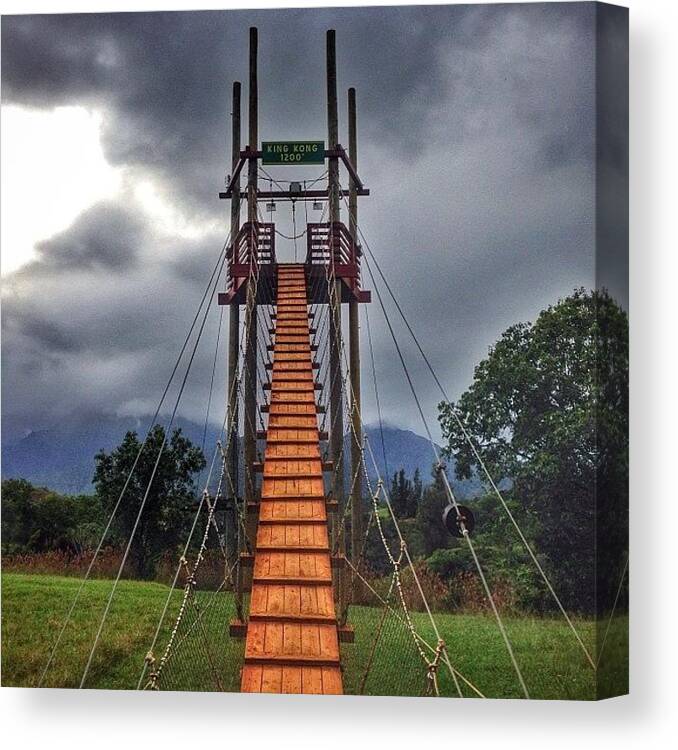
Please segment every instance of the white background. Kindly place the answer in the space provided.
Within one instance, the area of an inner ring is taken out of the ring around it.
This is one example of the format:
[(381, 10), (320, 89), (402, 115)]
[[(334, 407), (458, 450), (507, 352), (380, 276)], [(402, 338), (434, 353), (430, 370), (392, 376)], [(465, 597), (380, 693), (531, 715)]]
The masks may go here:
[[(678, 544), (678, 447), (676, 443), (676, 341), (678, 196), (675, 185), (677, 166), (678, 14), (676, 0), (630, 0), (631, 24), (631, 225), (632, 444), (632, 615), (631, 696), (597, 704), (553, 702), (423, 700), (366, 698), (296, 698), (258, 696), (1, 689), (0, 694), (0, 732), (6, 748), (115, 748), (128, 747), (163, 748), (333, 748), (433, 746), (512, 749), (667, 748), (678, 740), (678, 699), (676, 645), (678, 638), (676, 555)], [(286, 2), (270, 3), (153, 0), (108, 2), (77, 0), (45, 2), (0, 0), (1, 13), (291, 6), (361, 3)]]

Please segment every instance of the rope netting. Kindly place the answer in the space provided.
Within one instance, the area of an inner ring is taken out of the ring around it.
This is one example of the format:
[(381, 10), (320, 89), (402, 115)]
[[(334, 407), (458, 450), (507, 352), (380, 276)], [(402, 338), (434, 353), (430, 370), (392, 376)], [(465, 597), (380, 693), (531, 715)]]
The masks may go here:
[(179, 582), (182, 589), (175, 592), (172, 616), (166, 619), (172, 623), (171, 629), (165, 628), (155, 647), (146, 656), (144, 669), (145, 689), (234, 691), (238, 689), (238, 673), (234, 666), (242, 660), (242, 642), (229, 636), (229, 623), (241, 618), (247, 606), (245, 598), (239, 596), (236, 580), (237, 566), (233, 553), (226, 546), (227, 532), (217, 520), (219, 497), (212, 504), (206, 496), (201, 522), (204, 528), (200, 547), (181, 558)]

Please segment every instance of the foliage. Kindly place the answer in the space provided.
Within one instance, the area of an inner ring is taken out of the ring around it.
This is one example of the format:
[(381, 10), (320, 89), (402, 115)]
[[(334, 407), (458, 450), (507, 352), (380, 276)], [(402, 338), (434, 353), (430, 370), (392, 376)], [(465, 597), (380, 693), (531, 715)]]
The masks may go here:
[[(510, 327), (475, 370), (473, 383), (456, 404), (440, 404), (440, 420), (449, 453), (455, 455), (457, 476), (464, 479), (482, 471), (455, 418), (455, 411), (478, 447), (491, 474), (498, 479), (511, 479), (510, 498), (519, 519), (528, 526), (529, 537), (543, 554), (546, 570), (568, 608), (591, 612), (596, 608), (596, 521), (603, 536), (599, 551), (598, 583), (609, 580), (608, 591), (598, 592), (607, 603), (619, 578), (611, 572), (623, 554), (627, 534), (628, 478), (628, 321), (626, 315), (606, 292), (580, 290), (541, 313), (534, 324), (520, 323)], [(487, 531), (505, 544), (516, 537), (504, 520), (496, 520)], [(495, 565), (520, 561), (510, 548), (504, 561), (495, 556)]]
[[(162, 426), (156, 424), (151, 431), (143, 448), (134, 432), (128, 432), (120, 445), (109, 454), (102, 451), (95, 456), (96, 467), (93, 481), (100, 501), (108, 513), (112, 511), (125, 487), (124, 498), (115, 516), (115, 535), (120, 542), (128, 540), (139, 520), (130, 551), (131, 568), (137, 578), (152, 578), (157, 561), (166, 550), (173, 550), (187, 534), (194, 497), (193, 477), (205, 467), (205, 460), (200, 449), (196, 447), (177, 428), (168, 441)], [(145, 501), (144, 511), (138, 519), (139, 509)]]
[(426, 558), (437, 549), (446, 548), (450, 542), (450, 537), (442, 522), (443, 509), (447, 504), (447, 495), (442, 478), (438, 472), (433, 472), (433, 483), (424, 489), (416, 513), (416, 525), (418, 532), (419, 547), (416, 552)]
[(53, 550), (78, 554), (96, 544), (102, 532), (102, 510), (97, 498), (85, 495), (65, 496), (45, 488), (35, 487), (24, 479), (9, 479), (2, 482), (2, 555), (40, 553)]
[(390, 500), (394, 513), (397, 518), (413, 518), (416, 514), (418, 505), (421, 499), (423, 490), (419, 469), (417, 468), (414, 473), (412, 481), (406, 477), (405, 470), (401, 469), (393, 474), (389, 495)]

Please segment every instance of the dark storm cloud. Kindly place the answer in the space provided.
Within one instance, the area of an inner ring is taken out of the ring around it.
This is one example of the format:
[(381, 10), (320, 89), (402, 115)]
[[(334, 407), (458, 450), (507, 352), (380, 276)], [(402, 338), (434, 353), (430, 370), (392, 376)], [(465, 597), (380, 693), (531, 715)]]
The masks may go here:
[(19, 271), (20, 276), (29, 277), (38, 274), (47, 274), (97, 268), (123, 273), (133, 268), (137, 261), (139, 252), (146, 242), (146, 228), (140, 216), (128, 209), (113, 202), (102, 202), (83, 212), (69, 229), (36, 245), (38, 259)]
[[(231, 80), (247, 81), (247, 27), (257, 24), (260, 35), (260, 138), (321, 138), (325, 133), (324, 32), (337, 28), (341, 139), (345, 142), (345, 90), (350, 85), (358, 88), (361, 173), (373, 192), (361, 205), (361, 220), (370, 241), (453, 397), (468, 385), (475, 363), (508, 324), (535, 316), (541, 308), (580, 285), (593, 286), (593, 236), (595, 116), (594, 4), (571, 4), (376, 8), (4, 17), (2, 27), (3, 102), (45, 108), (76, 103), (103, 109), (103, 145), (108, 161), (152, 177), (193, 221), (225, 221), (227, 209), (215, 199), (229, 164)], [(223, 238), (212, 232), (198, 241), (167, 237), (133, 203), (100, 205), (83, 214), (68, 231), (41, 244), (38, 260), (11, 277), (5, 303), (3, 349), (13, 355), (4, 368), (3, 390), (12, 394), (11, 413), (27, 427), (35, 410), (106, 410), (145, 414), (172, 360)], [(382, 320), (374, 303), (370, 313), (387, 418), (419, 429)], [(197, 370), (197, 391), (203, 394), (211, 357), (205, 352)], [(422, 380), (422, 396), (429, 414), (434, 414), (439, 395)], [(40, 405), (31, 400), (29, 371), (38, 373)], [(373, 398), (367, 393), (366, 417), (374, 418)], [(282, 231), (289, 230), (289, 217), (278, 211)], [(416, 375), (425, 375), (406, 344)], [(49, 354), (49, 369), (39, 356), (42, 345)]]
[[(102, 207), (83, 214), (70, 229), (42, 247), (42, 257), (10, 276), (4, 284), (2, 348), (3, 352), (3, 439), (10, 440), (28, 429), (45, 429), (58, 420), (83, 420), (83, 415), (118, 414), (130, 416), (152, 414), (175, 360), (221, 246), (221, 237), (210, 234), (198, 240), (177, 240), (146, 227), (143, 232), (143, 251), (132, 265), (113, 264), (104, 250), (105, 263), (81, 263), (81, 253), (54, 260), (48, 249), (80, 243), (83, 237), (90, 237), (92, 248), (100, 247), (101, 237), (90, 233), (89, 221)], [(190, 380), (190, 393), (184, 404), (190, 416), (197, 417), (204, 405), (209, 383), (219, 311), (213, 306)], [(183, 252), (203, 271), (202, 275), (178, 273), (184, 264), (172, 261)], [(112, 229), (133, 244), (139, 236), (134, 229), (139, 220), (133, 216), (127, 232), (117, 222)], [(130, 209), (105, 203), (108, 216), (126, 216)], [(215, 387), (224, 389), (219, 377)]]
[[(324, 30), (337, 27), (341, 89), (355, 84), (360, 92), (363, 137), (391, 144), (404, 159), (414, 157), (425, 145), (432, 122), (447, 96), (464, 98), (452, 113), (445, 111), (442, 136), (451, 144), (473, 136), (479, 121), (493, 112), (496, 93), (518, 108), (524, 95), (530, 96), (530, 78), (520, 70), (523, 60), (530, 60), (530, 45), (543, 49), (545, 66), (550, 64), (538, 37), (553, 28), (586, 46), (588, 12), (566, 12), (558, 7), (541, 8), (530, 15), (510, 5), (490, 7), (430, 7), (173, 13), (105, 14), (11, 17), (3, 23), (3, 100), (47, 108), (76, 101), (105, 106), (108, 114), (104, 141), (108, 158), (115, 164), (141, 164), (163, 174), (205, 211), (226, 170), (225, 149), (230, 108), (230, 82), (234, 79), (246, 80), (247, 26), (254, 23), (260, 28), (261, 104), (261, 136), (290, 133), (316, 135), (325, 131), (324, 74)], [(548, 131), (545, 154), (555, 160), (569, 159), (578, 141), (575, 122), (585, 123), (594, 113), (579, 112), (566, 123)], [(486, 55), (487, 45), (517, 32), (528, 46), (510, 60)], [(537, 109), (517, 110), (526, 127), (544, 115)], [(481, 78), (489, 66), (493, 81)], [(480, 78), (469, 86), (469, 77), (478, 74)], [(445, 64), (451, 54), (454, 65)]]

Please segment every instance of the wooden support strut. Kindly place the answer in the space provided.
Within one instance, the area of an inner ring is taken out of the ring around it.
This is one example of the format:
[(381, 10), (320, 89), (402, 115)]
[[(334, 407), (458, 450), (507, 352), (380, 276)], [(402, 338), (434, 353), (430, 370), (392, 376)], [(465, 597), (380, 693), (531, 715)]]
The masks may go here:
[[(263, 151), (248, 148), (239, 153), (239, 159), (233, 164), (233, 173), (228, 183), (225, 191), (219, 192), (219, 199), (229, 199), (239, 194), (239, 178), (245, 164), (251, 159), (262, 159)], [(344, 165), (356, 187), (356, 195), (367, 196), (371, 193), (361, 181), (351, 157), (341, 145), (337, 144), (337, 148), (325, 150), (324, 155), (326, 159), (340, 159)], [(305, 190), (301, 194), (287, 190), (272, 190), (268, 191), (261, 191), (257, 194), (263, 198), (278, 198), (294, 200), (310, 200), (320, 198), (328, 198), (330, 193), (326, 190)], [(345, 197), (350, 195), (350, 191), (343, 189), (340, 194)]]
[[(231, 479), (237, 495), (240, 491), (238, 486), (239, 468), (239, 438), (238, 389), (237, 380), (239, 356), (240, 308), (238, 304), (230, 305), (229, 316), (228, 368), (228, 440), (230, 444), (228, 462)], [(236, 81), (233, 85), (232, 100), (232, 166), (236, 164), (239, 156), (241, 136), (241, 83)], [(231, 220), (230, 235), (232, 248), (239, 230), (240, 222), (240, 180), (236, 180), (237, 194), (231, 199)], [(236, 527), (237, 549), (242, 552), (244, 542), (240, 525), (233, 523), (229, 528)], [(232, 550), (232, 545), (228, 544), (233, 534), (229, 529), (227, 540), (227, 548)], [(238, 587), (242, 588), (242, 578), (238, 569)], [(234, 507), (234, 522), (237, 515)], [(229, 559), (227, 565), (232, 564)]]
[[(362, 487), (363, 466), (362, 445), (360, 358), (360, 337), (358, 301), (351, 299), (348, 304), (349, 308), (349, 372), (351, 388), (350, 399), (351, 440), (350, 444), (351, 464), (350, 485), (351, 499), (351, 557), (355, 567), (359, 568), (364, 533), (363, 528)], [(357, 166), (358, 155), (357, 148), (357, 130), (356, 93), (354, 87), (348, 90), (348, 114), (350, 159)], [(356, 182), (353, 178), (350, 185), (349, 210), (349, 231), (355, 243), (358, 239), (358, 207)], [(357, 576), (353, 575), (352, 587), (353, 601), (359, 603), (364, 599), (362, 586)]]

